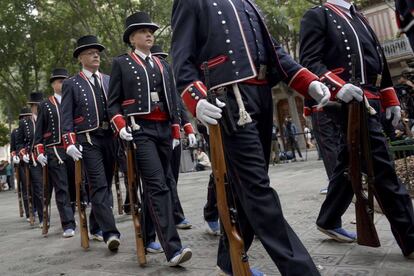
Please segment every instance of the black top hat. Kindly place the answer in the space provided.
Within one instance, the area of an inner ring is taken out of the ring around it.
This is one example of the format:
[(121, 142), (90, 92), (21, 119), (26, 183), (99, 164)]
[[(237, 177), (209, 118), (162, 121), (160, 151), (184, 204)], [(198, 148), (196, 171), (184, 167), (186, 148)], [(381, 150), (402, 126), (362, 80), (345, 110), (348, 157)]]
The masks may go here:
[(23, 107), (23, 109), (22, 107), (19, 115), (19, 119), (26, 116), (30, 116), (32, 115), (31, 111), (29, 107)]
[(82, 37), (77, 40), (77, 46), (74, 51), (73, 53), (73, 57), (76, 58), (77, 58), (82, 51), (91, 48), (95, 48), (99, 50), (100, 51), (102, 51), (106, 48), (101, 44), (99, 43), (97, 37), (93, 35), (87, 35)]
[(142, 28), (149, 28), (153, 30), (155, 32), (159, 27), (158, 25), (152, 22), (151, 21), (150, 16), (145, 12), (136, 12), (128, 17), (125, 22), (125, 29), (123, 37), (123, 41), (128, 44), (130, 43), (129, 38), (130, 35), (136, 30)]
[(157, 56), (158, 56), (165, 59), (166, 58), (168, 57), (168, 53), (164, 52), (161, 46), (159, 45), (153, 45), (150, 50), (152, 55)]
[(68, 71), (64, 68), (56, 68), (54, 69), (53, 70), (50, 79), (50, 83), (57, 79), (65, 79), (69, 77)]
[(29, 99), (28, 104), (39, 104), (43, 99), (43, 93), (41, 92), (32, 92), (30, 95)]

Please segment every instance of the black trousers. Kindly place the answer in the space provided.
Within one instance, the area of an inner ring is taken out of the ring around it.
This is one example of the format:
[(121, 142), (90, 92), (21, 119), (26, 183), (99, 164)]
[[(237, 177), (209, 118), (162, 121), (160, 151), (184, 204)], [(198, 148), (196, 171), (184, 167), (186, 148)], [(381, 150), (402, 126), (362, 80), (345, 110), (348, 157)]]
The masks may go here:
[[(377, 115), (369, 116), (368, 123), (375, 178), (375, 196), (383, 211), (390, 223), (393, 234), (404, 255), (409, 254), (414, 251), (414, 222), (413, 205), (404, 185), (402, 185), (395, 172), (394, 164), (389, 155), (386, 138), (384, 137), (382, 127), (380, 121), (380, 104), (378, 100), (370, 101), (371, 106), (377, 110)], [(321, 208), (317, 221), (317, 225), (323, 228), (329, 229), (341, 227), (341, 217), (349, 206), (354, 195), (351, 184), (344, 173), (348, 166), (348, 155), (346, 143), (344, 134), (340, 143), (337, 163), (328, 188), (328, 192), (325, 200)], [(344, 131), (347, 122), (343, 122), (341, 130)]]
[(302, 155), (297, 141), (295, 137), (296, 136), (290, 136), (292, 137), (288, 137), (287, 140), (289, 146), (292, 152), (293, 159), (296, 159), (295, 151), (297, 151), (300, 158), (302, 158)]
[(91, 197), (92, 208), (89, 219), (90, 233), (94, 234), (100, 230), (103, 232), (103, 237), (105, 241), (111, 236), (115, 235), (119, 237), (120, 233), (116, 227), (112, 207), (111, 187), (114, 167), (114, 156), (112, 138), (110, 132), (107, 136), (90, 135), (91, 139), (91, 143), (89, 143), (85, 134), (78, 135), (78, 142), (83, 146), (83, 156), (82, 161), (88, 180), (90, 197)]
[(181, 241), (175, 226), (173, 215), (173, 207), (171, 193), (167, 183), (168, 173), (170, 169), (170, 163), (172, 147), (171, 128), (169, 122), (161, 122), (142, 120), (138, 120), (138, 124), (142, 127), (137, 131), (133, 131), (134, 142), (136, 146), (136, 156), (137, 166), (143, 182), (146, 204), (152, 220), (154, 222), (157, 235), (168, 260), (172, 258), (174, 254), (182, 248)]
[(40, 224), (43, 220), (43, 185), (42, 178), (43, 180), (42, 172), (42, 168), (40, 164), (36, 164), (36, 166), (35, 167), (32, 163), (29, 165), (30, 175), (31, 185), (33, 204), (33, 208), (37, 211)]
[(340, 131), (339, 127), (330, 117), (326, 112), (322, 111), (323, 112), (313, 112), (311, 116), (312, 120), (312, 125), (314, 136), (316, 140), (319, 150), (320, 155), (321, 155), (328, 178), (331, 179), (331, 177), (335, 168), (337, 157), (337, 152), (338, 146), (340, 142)]
[(48, 163), (49, 185), (54, 188), (55, 192), (55, 199), (61, 222), (63, 230), (71, 229), (75, 229), (76, 227), (73, 210), (71, 204), (69, 191), (68, 172), (66, 165), (66, 161), (71, 158), (67, 156), (63, 148), (56, 148), (56, 153), (53, 148), (47, 148), (46, 152), (48, 159)]
[(75, 170), (75, 164), (73, 159), (66, 156), (65, 160), (64, 161), (67, 172), (68, 192), (69, 190), (70, 201), (73, 207), (76, 203), (76, 197)]
[(207, 194), (207, 201), (205, 205), (203, 210), (204, 216), (205, 221), (209, 222), (213, 222), (218, 221), (219, 217), (217, 206), (216, 192), (215, 189), (215, 183), (213, 174), (211, 173), (209, 177), (208, 189)]
[[(320, 275), (308, 252), (283, 216), (281, 205), (276, 191), (271, 188), (268, 172), (271, 145), (272, 119), (273, 111), (271, 90), (269, 86), (259, 86), (239, 84), (246, 110), (252, 115), (253, 122), (241, 127), (234, 133), (229, 135), (223, 132), (223, 140), (229, 178), (236, 200), (240, 228), (244, 239), (246, 251), (251, 246), (254, 236), (258, 237), (266, 250), (278, 268), (282, 275)], [(227, 272), (231, 272), (231, 263), (226, 239), (224, 235), (220, 240), (217, 262), (218, 266)], [(226, 104), (231, 109), (235, 122), (239, 118), (237, 104), (234, 95), (230, 90)]]
[(17, 184), (20, 185), (20, 189), (22, 197), (23, 205), (25, 213), (26, 218), (29, 218), (28, 195), (27, 192), (27, 190), (25, 178), (25, 171), (24, 164), (26, 164), (22, 161), (21, 161), (18, 168), (20, 168), (18, 170), (20, 181), (21, 182)]
[(167, 183), (171, 191), (172, 200), (173, 206), (173, 212), (175, 224), (178, 224), (184, 220), (185, 218), (184, 212), (178, 195), (177, 185), (179, 176), (180, 161), (181, 155), (181, 144), (172, 150), (171, 163), (171, 167), (170, 172), (167, 176)]

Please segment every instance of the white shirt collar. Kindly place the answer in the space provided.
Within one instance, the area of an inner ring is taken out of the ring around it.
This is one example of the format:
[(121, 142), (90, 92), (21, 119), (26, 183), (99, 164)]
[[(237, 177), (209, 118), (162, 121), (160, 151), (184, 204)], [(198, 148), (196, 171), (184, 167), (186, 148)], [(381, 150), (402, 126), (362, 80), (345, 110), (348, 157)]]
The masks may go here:
[(56, 93), (54, 93), (54, 96), (60, 105), (61, 101), (62, 96)]
[[(82, 68), (82, 71), (89, 80), (93, 80), (93, 76), (92, 78), (93, 72), (90, 71), (84, 68)], [(95, 73), (98, 77), (99, 80), (100, 76), (100, 75), (99, 71), (96, 71)]]
[(354, 3), (349, 3), (343, 0), (328, 0), (327, 3), (333, 4), (342, 8), (346, 10), (347, 15), (351, 16), (350, 9), (353, 4)]
[(137, 49), (135, 49), (134, 52), (141, 57), (144, 61), (146, 58), (147, 57), (151, 58), (149, 59), (152, 60), (152, 56), (151, 52), (149, 55), (147, 55), (141, 51)]

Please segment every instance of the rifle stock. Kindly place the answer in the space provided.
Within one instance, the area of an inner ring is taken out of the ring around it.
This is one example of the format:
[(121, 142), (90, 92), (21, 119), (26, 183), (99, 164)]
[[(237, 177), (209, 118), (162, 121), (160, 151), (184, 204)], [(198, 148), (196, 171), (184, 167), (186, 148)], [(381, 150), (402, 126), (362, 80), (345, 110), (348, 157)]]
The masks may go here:
[(85, 249), (89, 249), (89, 242), (88, 227), (86, 215), (86, 208), (85, 204), (81, 201), (81, 196), (82, 174), (82, 167), (81, 160), (77, 160), (79, 161), (75, 161), (75, 180), (76, 194), (76, 198), (77, 206), (79, 214), (80, 229), (81, 243), (81, 247)]
[(134, 150), (132, 142), (127, 142), (126, 148), (127, 154), (127, 166), (128, 186), (128, 190), (130, 202), (132, 219), (134, 227), (135, 232), (136, 252), (139, 265), (143, 266), (147, 263), (146, 259), (144, 241), (142, 232), (142, 228), (140, 223), (141, 213), (142, 208), (139, 208), (139, 205), (137, 195), (137, 186), (140, 184), (136, 182), (139, 181), (138, 174), (136, 170), (135, 157)]
[(123, 214), (122, 203), (122, 195), (120, 187), (119, 172), (119, 164), (117, 163), (115, 163), (114, 172), (114, 178), (116, 191), (117, 197), (118, 210), (118, 214), (121, 215)]
[(14, 166), (16, 182), (17, 182), (17, 190), (18, 202), (19, 212), (19, 216), (22, 217), (24, 216), (23, 210), (22, 193), (20, 185), (20, 165), (15, 165), (17, 166)]
[(49, 226), (48, 227), (49, 217), (49, 211), (48, 213), (49, 207), (49, 189), (48, 172), (48, 168), (46, 164), (42, 169), (43, 171), (43, 218), (42, 235), (46, 236), (48, 234), (48, 230)]
[[(229, 243), (229, 248), (233, 275), (244, 276), (250, 276), (251, 273), (247, 255), (245, 251), (243, 239), (237, 226), (237, 211), (235, 207), (236, 206), (230, 207), (229, 200), (233, 200), (230, 185), (227, 179), (227, 170), (223, 148), (222, 134), (220, 124), (216, 125), (209, 125), (210, 149), (212, 167), (216, 188), (217, 206), (221, 223), (223, 227)], [(203, 65), (205, 84), (208, 89), (207, 95), (210, 103), (216, 104), (216, 97), (214, 92), (210, 90), (208, 62), (204, 62)]]
[(29, 164), (25, 163), (24, 165), (25, 173), (25, 178), (28, 204), (29, 213), (29, 217), (30, 225), (33, 226), (34, 226), (34, 217), (32, 201), (32, 193), (30, 179), (30, 175)]

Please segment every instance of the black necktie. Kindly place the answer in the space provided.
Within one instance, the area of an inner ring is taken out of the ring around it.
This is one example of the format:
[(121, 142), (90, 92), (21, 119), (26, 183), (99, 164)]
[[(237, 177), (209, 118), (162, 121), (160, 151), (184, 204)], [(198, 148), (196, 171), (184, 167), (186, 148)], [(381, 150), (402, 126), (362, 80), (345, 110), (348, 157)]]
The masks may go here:
[(355, 18), (356, 16), (356, 10), (354, 5), (351, 5), (350, 8), (350, 12), (351, 16)]
[(95, 74), (92, 75), (92, 76), (94, 80), (94, 85), (97, 89), (101, 90), (101, 88), (98, 80), (98, 76)]
[(153, 67), (153, 65), (151, 61), (152, 61), (150, 57), (148, 55), (145, 59), (146, 63), (151, 66), (152, 69)]

